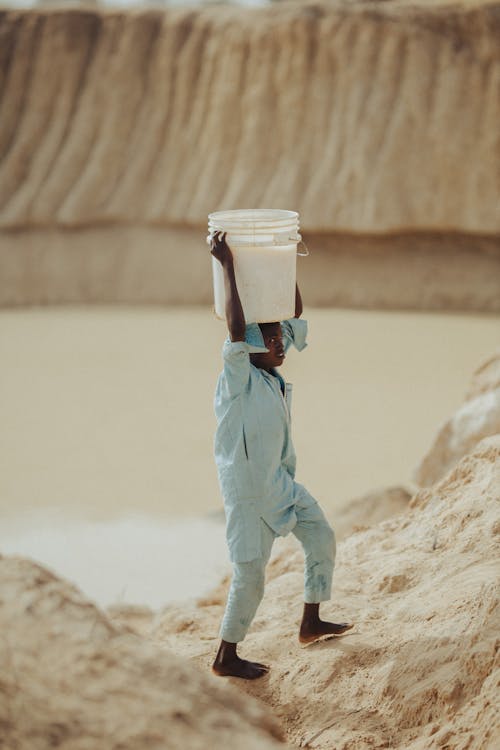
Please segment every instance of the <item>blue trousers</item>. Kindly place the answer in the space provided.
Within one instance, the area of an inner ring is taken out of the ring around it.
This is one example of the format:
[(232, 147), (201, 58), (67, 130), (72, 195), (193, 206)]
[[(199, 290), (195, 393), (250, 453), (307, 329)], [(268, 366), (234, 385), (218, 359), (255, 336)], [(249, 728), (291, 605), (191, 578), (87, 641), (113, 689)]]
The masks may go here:
[[(231, 643), (238, 643), (244, 639), (264, 594), (265, 570), (270, 556), (274, 539), (278, 536), (262, 518), (260, 527), (262, 556), (249, 562), (233, 563), (233, 573), (225, 612), (220, 631), (220, 638)], [(297, 509), (297, 524), (291, 531), (302, 544), (305, 556), (304, 599), (305, 603), (318, 603), (330, 599), (332, 579), (336, 550), (335, 535), (319, 506)]]

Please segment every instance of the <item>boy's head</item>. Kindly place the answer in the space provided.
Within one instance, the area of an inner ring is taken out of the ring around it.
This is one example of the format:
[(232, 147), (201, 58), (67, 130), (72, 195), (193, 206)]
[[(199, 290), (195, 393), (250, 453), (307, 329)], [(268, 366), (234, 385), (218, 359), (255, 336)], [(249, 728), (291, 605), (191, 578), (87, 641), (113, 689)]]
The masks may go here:
[(272, 323), (263, 323), (259, 324), (265, 347), (270, 350), (264, 353), (252, 354), (250, 356), (251, 361), (255, 366), (269, 371), (272, 368), (279, 367), (283, 362), (285, 358), (285, 354), (283, 341), (281, 324), (277, 321)]

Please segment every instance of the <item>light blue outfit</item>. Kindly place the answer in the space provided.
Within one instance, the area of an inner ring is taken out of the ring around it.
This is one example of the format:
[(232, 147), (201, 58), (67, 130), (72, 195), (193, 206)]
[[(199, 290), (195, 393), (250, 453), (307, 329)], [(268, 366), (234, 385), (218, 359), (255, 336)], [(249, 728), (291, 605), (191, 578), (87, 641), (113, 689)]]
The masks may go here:
[[(275, 369), (270, 373), (251, 364), (249, 354), (267, 352), (259, 326), (253, 323), (246, 330), (245, 341), (231, 342), (228, 338), (223, 347), (224, 368), (219, 378), (215, 396), (215, 410), (218, 424), (215, 439), (215, 456), (226, 514), (226, 532), (231, 562), (235, 565), (221, 632), (223, 640), (235, 643), (243, 640), (263, 595), (265, 569), (275, 537), (293, 532), (303, 545), (305, 554), (305, 601), (313, 603), (329, 599), (335, 555), (335, 536), (318, 503), (303, 486), (295, 482), (296, 459), (291, 437), (290, 416), (292, 385), (285, 382)], [(281, 323), (285, 352), (293, 344), (300, 351), (306, 347), (307, 321), (294, 318)]]

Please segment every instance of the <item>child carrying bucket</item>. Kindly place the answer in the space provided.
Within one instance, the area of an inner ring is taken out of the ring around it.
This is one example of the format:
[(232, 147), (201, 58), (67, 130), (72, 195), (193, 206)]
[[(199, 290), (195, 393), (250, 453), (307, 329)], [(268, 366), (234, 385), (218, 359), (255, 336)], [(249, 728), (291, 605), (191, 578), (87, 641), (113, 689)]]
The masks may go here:
[(300, 643), (309, 643), (326, 636), (339, 635), (351, 628), (352, 624), (324, 622), (319, 616), (319, 603), (330, 599), (335, 553), (334, 533), (318, 503), (305, 488), (294, 480), (296, 459), (292, 442), (290, 421), (291, 385), (285, 382), (276, 369), (281, 366), (291, 344), (300, 351), (306, 347), (307, 322), (301, 319), (302, 305), (299, 289), (295, 285), (295, 316), (285, 321), (247, 325), (236, 282), (232, 253), (226, 241), (226, 233), (214, 233), (211, 239), (211, 253), (222, 265), (225, 294), (225, 310), (229, 336), (223, 347), (224, 368), (219, 378), (215, 396), (217, 427), (215, 439), (215, 456), (226, 514), (226, 532), (233, 572), (230, 589), (220, 633), (222, 639), (212, 669), (217, 675), (256, 679), (266, 674), (269, 666), (239, 658), (236, 645), (244, 639), (263, 595), (265, 570), (275, 538), (292, 532), (302, 544), (305, 556), (305, 600), (299, 635)]

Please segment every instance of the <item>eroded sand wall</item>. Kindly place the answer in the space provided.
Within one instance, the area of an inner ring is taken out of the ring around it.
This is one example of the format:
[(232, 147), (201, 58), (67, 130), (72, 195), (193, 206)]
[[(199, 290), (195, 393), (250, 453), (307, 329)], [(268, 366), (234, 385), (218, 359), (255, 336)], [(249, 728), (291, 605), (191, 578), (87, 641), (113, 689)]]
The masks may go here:
[(377, 232), (412, 228), (480, 232), (500, 232), (498, 125), (500, 121), (500, 4), (469, 8), (392, 8), (388, 3), (360, 5), (291, 6), (256, 10), (223, 8), (114, 13), (86, 11), (6, 12), (2, 18), (2, 81), (0, 195), (3, 227), (56, 223), (74, 226), (102, 221), (203, 224), (207, 213), (217, 207), (284, 205), (299, 209), (306, 229)]
[[(229, 8), (171, 9), (164, 11), (110, 12), (87, 10), (4, 11), (0, 16), (0, 231), (0, 272), (8, 272), (15, 243), (10, 230), (29, 232), (42, 228), (131, 228), (130, 238), (141, 227), (164, 230), (172, 241), (178, 227), (203, 233), (208, 211), (220, 208), (279, 206), (300, 210), (304, 231), (319, 233), (325, 246), (334, 246), (338, 235), (357, 237), (386, 236), (395, 232), (424, 234), (413, 247), (429, 247), (429, 234), (460, 235), (472, 254), (480, 236), (487, 237), (490, 254), (500, 257), (500, 159), (498, 133), (500, 118), (500, 3), (467, 6), (419, 7), (381, 3), (282, 4), (262, 9)], [(44, 301), (48, 297), (64, 301), (67, 287), (81, 286), (81, 300), (136, 299), (133, 285), (120, 292), (102, 280), (84, 292), (89, 269), (67, 257), (73, 247), (59, 244), (58, 274), (51, 274), (49, 287), (21, 286), (0, 289), (0, 303)], [(473, 285), (467, 295), (475, 299), (464, 308), (463, 295), (441, 294), (454, 308), (491, 309), (490, 294)], [(38, 265), (26, 267), (20, 253), (18, 276), (40, 275), (51, 262), (42, 233), (38, 246)], [(132, 269), (141, 265), (143, 248), (135, 248), (132, 260), (126, 255), (120, 260)], [(154, 272), (145, 281), (145, 298), (156, 299)], [(491, 277), (491, 264), (477, 254), (483, 277)], [(430, 295), (423, 289), (413, 308), (425, 306)], [(361, 295), (363, 307), (380, 303), (369, 293)], [(335, 293), (320, 293), (311, 302), (335, 298)], [(206, 300), (206, 287), (198, 287), (198, 301)], [(95, 246), (88, 248), (89, 265), (94, 264)], [(405, 289), (398, 294), (403, 307), (408, 296)], [(348, 275), (342, 282), (343, 289), (353, 286)], [(172, 257), (172, 242), (166, 242), (165, 253)], [(167, 291), (161, 301), (174, 301)]]

